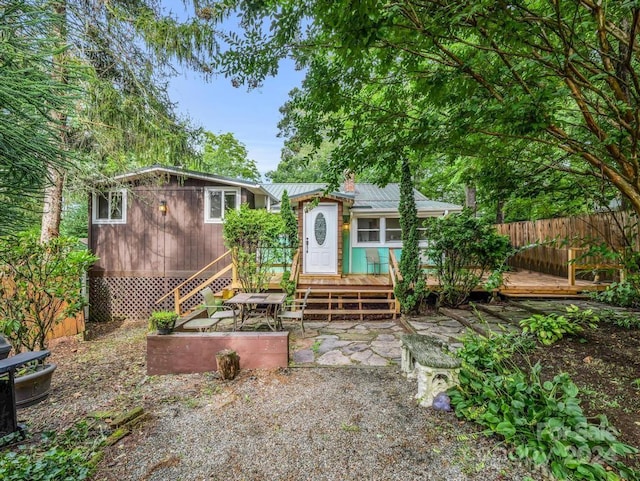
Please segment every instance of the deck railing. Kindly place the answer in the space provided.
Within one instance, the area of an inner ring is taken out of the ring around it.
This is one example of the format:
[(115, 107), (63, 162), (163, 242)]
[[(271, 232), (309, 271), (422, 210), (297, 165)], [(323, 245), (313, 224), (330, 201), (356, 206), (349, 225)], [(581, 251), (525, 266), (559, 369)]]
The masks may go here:
[[(399, 264), (393, 249), (389, 249), (389, 274), (394, 291), (397, 283), (402, 281), (403, 277), (400, 271)], [(400, 304), (394, 295), (395, 301), (395, 309), (396, 313), (400, 313)]]
[[(173, 294), (174, 300), (174, 307), (175, 311), (178, 315), (182, 315), (182, 305), (187, 301), (200, 292), (204, 288), (208, 286), (228, 272), (232, 270), (232, 286), (237, 285), (236, 271), (231, 260), (231, 251), (229, 250), (194, 274), (157, 300), (156, 304), (160, 303), (169, 297)], [(200, 276), (204, 272), (210, 269), (227, 257), (229, 258), (229, 263), (221, 269), (184, 295), (181, 294), (181, 290), (189, 283)]]

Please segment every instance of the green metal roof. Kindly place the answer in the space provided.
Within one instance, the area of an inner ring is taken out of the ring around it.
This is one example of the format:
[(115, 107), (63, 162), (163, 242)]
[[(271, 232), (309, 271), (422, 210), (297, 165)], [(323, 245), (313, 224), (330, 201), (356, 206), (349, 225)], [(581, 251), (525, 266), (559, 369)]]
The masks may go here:
[[(354, 202), (350, 209), (360, 212), (393, 212), (398, 211), (400, 195), (399, 184), (395, 183), (382, 187), (368, 183), (355, 183), (355, 193), (344, 192), (344, 185), (340, 185), (340, 190), (331, 194), (352, 198)], [(291, 199), (305, 195), (320, 194), (325, 188), (327, 184), (319, 183), (277, 183), (275, 184), (262, 184), (262, 187), (276, 198), (280, 200), (285, 189)], [(418, 191), (414, 189), (417, 211), (443, 211), (458, 211), (463, 208), (458, 205), (430, 200)]]

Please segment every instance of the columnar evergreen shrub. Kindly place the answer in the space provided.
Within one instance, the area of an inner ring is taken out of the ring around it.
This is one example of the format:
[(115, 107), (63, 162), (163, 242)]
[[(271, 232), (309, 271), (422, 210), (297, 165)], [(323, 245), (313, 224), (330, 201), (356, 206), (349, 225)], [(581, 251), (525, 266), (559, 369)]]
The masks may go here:
[(418, 220), (414, 194), (413, 179), (408, 159), (404, 158), (402, 164), (400, 190), (400, 202), (399, 207), (403, 246), (399, 267), (403, 279), (395, 286), (395, 295), (400, 303), (403, 313), (411, 312), (418, 309), (426, 293), (426, 282), (420, 267)]

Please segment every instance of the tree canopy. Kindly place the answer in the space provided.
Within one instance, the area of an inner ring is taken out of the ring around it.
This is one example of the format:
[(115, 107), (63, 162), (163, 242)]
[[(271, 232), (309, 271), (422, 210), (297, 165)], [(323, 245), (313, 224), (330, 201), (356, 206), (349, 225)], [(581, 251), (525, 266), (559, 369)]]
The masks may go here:
[[(302, 89), (293, 94), (289, 106), (291, 129), (299, 139), (317, 146), (322, 141), (319, 131), (327, 134), (330, 141), (340, 141), (331, 156), (331, 171), (337, 176), (347, 168), (357, 171), (374, 166), (381, 178), (396, 176), (402, 152), (417, 165), (442, 157), (476, 159), (497, 165), (498, 156), (518, 147), (523, 154), (510, 161), (531, 166), (526, 173), (558, 171), (589, 182), (591, 191), (607, 194), (610, 185), (640, 213), (640, 184), (637, 141), (640, 135), (637, 31), (639, 26), (640, 8), (635, 2), (596, 2), (589, 0), (524, 0), (509, 2), (455, 0), (336, 2), (326, 0), (254, 2), (240, 0), (221, 2), (221, 18), (239, 8), (248, 34), (231, 38), (231, 48), (223, 54), (218, 66), (238, 83), (257, 85), (268, 75), (276, 73), (279, 58), (290, 55), (308, 72)], [(513, 173), (507, 169), (496, 179), (503, 183)]]
[(255, 182), (259, 182), (261, 177), (256, 164), (255, 160), (249, 159), (246, 147), (243, 143), (236, 139), (232, 133), (222, 133), (217, 135), (210, 132), (204, 132), (202, 135), (202, 153), (198, 156), (190, 163), (190, 167), (194, 169), (211, 173), (217, 175), (221, 175)]

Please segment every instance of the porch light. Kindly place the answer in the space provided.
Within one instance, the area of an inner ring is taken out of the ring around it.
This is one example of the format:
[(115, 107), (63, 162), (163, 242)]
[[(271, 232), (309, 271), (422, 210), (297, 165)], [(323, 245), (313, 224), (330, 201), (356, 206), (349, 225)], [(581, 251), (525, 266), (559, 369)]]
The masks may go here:
[(346, 221), (344, 223), (343, 221), (343, 226), (342, 226), (344, 231), (348, 231), (350, 228), (350, 223)]
[(159, 210), (164, 217), (167, 213), (167, 204), (166, 200), (162, 200), (160, 201)]

